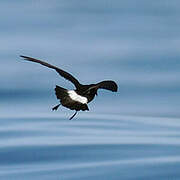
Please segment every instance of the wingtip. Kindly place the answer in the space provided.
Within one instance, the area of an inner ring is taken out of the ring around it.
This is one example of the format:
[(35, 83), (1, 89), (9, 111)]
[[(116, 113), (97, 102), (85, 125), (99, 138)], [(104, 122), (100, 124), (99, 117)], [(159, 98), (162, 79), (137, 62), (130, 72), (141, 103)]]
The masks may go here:
[(117, 92), (118, 90), (119, 89), (114, 89), (113, 92)]
[(20, 57), (25, 59), (26, 58), (28, 57), (26, 56), (20, 55)]
[(114, 82), (115, 87), (114, 88), (113, 92), (117, 92), (118, 90), (118, 85)]
[(117, 89), (116, 89), (112, 92), (117, 92), (119, 90)]

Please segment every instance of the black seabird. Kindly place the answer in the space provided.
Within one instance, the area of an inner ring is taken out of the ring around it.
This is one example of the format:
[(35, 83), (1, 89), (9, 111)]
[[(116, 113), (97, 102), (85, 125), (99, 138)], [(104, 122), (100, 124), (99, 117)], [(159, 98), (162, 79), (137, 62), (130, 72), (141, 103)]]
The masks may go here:
[(76, 88), (75, 90), (68, 90), (59, 86), (56, 85), (55, 92), (57, 99), (59, 99), (61, 103), (52, 108), (52, 110), (57, 110), (60, 105), (61, 105), (72, 110), (74, 110), (76, 111), (73, 115), (69, 120), (71, 120), (77, 113), (77, 112), (81, 110), (84, 111), (86, 110), (89, 111), (87, 104), (94, 99), (95, 95), (97, 95), (97, 91), (99, 88), (102, 89), (111, 90), (109, 91), (117, 92), (118, 87), (116, 83), (114, 81), (108, 80), (100, 82), (95, 84), (85, 85), (80, 84), (78, 80), (70, 74), (67, 72), (57, 67), (45, 62), (44, 61), (29, 57), (25, 56), (19, 56), (21, 57), (28, 61), (32, 61), (53, 69), (57, 71), (61, 76), (73, 83)]

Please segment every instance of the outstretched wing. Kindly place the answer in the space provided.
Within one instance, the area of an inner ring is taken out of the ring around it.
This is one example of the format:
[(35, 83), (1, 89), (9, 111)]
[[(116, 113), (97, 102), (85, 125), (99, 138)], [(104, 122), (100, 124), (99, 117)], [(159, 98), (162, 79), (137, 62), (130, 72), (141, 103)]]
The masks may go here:
[(97, 84), (97, 87), (103, 89), (109, 90), (115, 92), (117, 92), (118, 87), (116, 83), (114, 81), (108, 80), (107, 81), (103, 81)]
[(107, 81), (103, 81), (93, 85), (89, 85), (91, 86), (83, 93), (87, 93), (88, 91), (95, 90), (97, 91), (99, 89), (104, 89), (109, 90), (115, 92), (117, 92), (118, 87), (116, 83), (114, 81), (110, 80), (105, 80)]
[(24, 58), (25, 60), (35, 62), (45, 66), (53, 69), (57, 71), (60, 75), (74, 84), (77, 89), (80, 85), (79, 81), (77, 79), (67, 72), (57, 67), (52, 65), (45, 62), (31, 57), (23, 56), (21, 55), (20, 57)]

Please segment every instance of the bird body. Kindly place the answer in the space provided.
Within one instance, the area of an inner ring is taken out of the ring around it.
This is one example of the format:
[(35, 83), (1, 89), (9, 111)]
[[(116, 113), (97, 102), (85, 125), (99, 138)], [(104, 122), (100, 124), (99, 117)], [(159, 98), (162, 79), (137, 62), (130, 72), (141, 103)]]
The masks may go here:
[(75, 92), (77, 91), (72, 90), (68, 90), (56, 85), (55, 91), (57, 99), (59, 99), (61, 104), (62, 105), (67, 108), (69, 108), (69, 109), (78, 111), (83, 110), (81, 111), (89, 110), (87, 105), (88, 101), (88, 99), (84, 96), (79, 95)]
[(60, 102), (61, 103), (52, 108), (52, 110), (57, 110), (60, 105), (61, 105), (72, 110), (74, 110), (76, 111), (74, 115), (70, 118), (70, 120), (76, 115), (78, 111), (82, 110), (83, 111), (89, 111), (87, 104), (92, 101), (97, 94), (98, 89), (104, 89), (109, 90), (114, 92), (118, 92), (117, 91), (118, 86), (117, 85), (114, 81), (110, 80), (102, 81), (98, 83), (94, 84), (86, 85), (82, 85), (77, 79), (67, 72), (57, 67), (45, 62), (44, 61), (33, 58), (26, 56), (19, 56), (21, 57), (28, 61), (32, 61), (53, 69), (57, 71), (61, 76), (73, 83), (76, 88), (75, 90), (68, 90), (57, 85), (56, 84), (55, 93), (58, 100), (59, 98)]

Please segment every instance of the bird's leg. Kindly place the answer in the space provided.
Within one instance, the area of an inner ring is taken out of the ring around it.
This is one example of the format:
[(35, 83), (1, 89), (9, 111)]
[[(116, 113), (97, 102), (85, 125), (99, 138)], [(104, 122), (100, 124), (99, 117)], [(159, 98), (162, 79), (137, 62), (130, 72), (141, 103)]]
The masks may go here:
[(77, 111), (72, 115), (74, 116), (71, 116), (69, 120), (72, 120), (73, 118), (77, 113)]
[(56, 106), (52, 108), (53, 111), (58, 109), (58, 107), (62, 104), (60, 104), (56, 105)]

